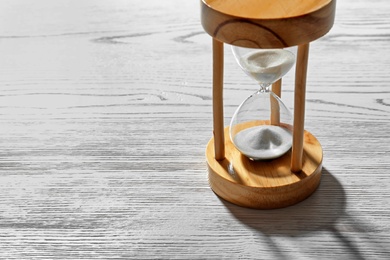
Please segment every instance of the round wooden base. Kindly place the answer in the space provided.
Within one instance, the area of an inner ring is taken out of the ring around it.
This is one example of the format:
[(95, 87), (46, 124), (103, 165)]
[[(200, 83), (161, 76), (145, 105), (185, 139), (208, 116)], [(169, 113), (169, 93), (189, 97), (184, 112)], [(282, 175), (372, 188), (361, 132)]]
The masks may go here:
[(226, 200), (237, 205), (251, 208), (266, 209), (281, 208), (295, 204), (303, 200), (312, 194), (320, 184), (322, 165), (322, 147), (316, 138), (310, 133), (305, 130), (304, 137), (303, 164), (302, 171), (298, 173), (294, 173), (290, 171), (291, 157), (291, 150), (281, 157), (273, 160), (265, 161), (252, 161), (240, 153), (231, 142), (229, 136), (229, 127), (225, 127), (225, 159), (220, 161), (215, 160), (214, 149), (214, 139), (212, 138), (209, 142), (206, 149), (206, 155), (209, 171), (209, 183), (211, 188), (217, 195)]

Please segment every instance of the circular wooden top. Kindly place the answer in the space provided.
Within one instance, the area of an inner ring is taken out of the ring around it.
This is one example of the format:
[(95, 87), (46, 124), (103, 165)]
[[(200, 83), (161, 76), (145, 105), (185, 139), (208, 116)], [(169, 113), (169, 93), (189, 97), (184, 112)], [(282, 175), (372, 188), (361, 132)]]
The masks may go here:
[(245, 47), (260, 48), (283, 48), (308, 43), (321, 37), (327, 33), (333, 25), (334, 21), (336, 0), (239, 0), (202, 0), (202, 8), (201, 12), (202, 24), (206, 32), (216, 39), (229, 44)]
[(329, 4), (333, 0), (307, 0), (303, 1), (301, 0), (239, 0), (241, 1), (233, 0), (204, 0), (204, 3), (208, 5), (211, 8), (222, 13), (234, 16), (246, 18), (263, 19), (280, 19), (300, 16), (309, 14), (322, 8)]

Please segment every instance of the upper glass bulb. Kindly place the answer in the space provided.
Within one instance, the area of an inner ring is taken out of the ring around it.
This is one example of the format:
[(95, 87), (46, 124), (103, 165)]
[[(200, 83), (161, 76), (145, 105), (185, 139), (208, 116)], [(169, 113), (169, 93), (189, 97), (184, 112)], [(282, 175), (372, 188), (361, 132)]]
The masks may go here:
[(269, 85), (275, 82), (286, 74), (291, 68), (295, 62), (295, 55), (291, 52), (287, 50), (283, 49), (255, 49), (232, 46), (232, 50), (235, 58), (238, 63), (244, 72), (254, 79), (260, 84), (265, 85)]

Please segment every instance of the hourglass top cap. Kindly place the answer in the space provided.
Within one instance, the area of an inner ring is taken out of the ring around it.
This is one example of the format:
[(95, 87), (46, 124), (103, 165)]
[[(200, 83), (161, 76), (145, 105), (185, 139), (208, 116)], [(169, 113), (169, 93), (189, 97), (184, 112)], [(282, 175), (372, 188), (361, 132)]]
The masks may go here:
[(201, 0), (201, 18), (203, 27), (208, 34), (220, 41), (237, 46), (253, 48), (281, 48), (294, 46), (311, 42), (325, 35), (333, 27), (335, 12), (336, 0), (239, 0)]

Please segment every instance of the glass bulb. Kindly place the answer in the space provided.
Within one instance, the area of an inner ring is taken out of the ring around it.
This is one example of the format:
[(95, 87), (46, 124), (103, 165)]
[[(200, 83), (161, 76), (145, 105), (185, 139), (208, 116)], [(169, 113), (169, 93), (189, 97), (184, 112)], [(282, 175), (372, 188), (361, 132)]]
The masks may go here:
[(245, 100), (238, 108), (234, 114), (230, 126), (230, 138), (237, 149), (243, 154), (253, 160), (264, 160), (273, 159), (281, 156), (287, 152), (292, 146), (292, 114), (279, 97), (269, 90), (270, 85), (285, 75), (295, 63), (295, 55), (291, 52), (287, 50), (281, 49), (262, 50), (237, 47), (233, 47), (233, 53), (238, 63), (245, 73), (257, 81), (260, 85), (260, 89)]

